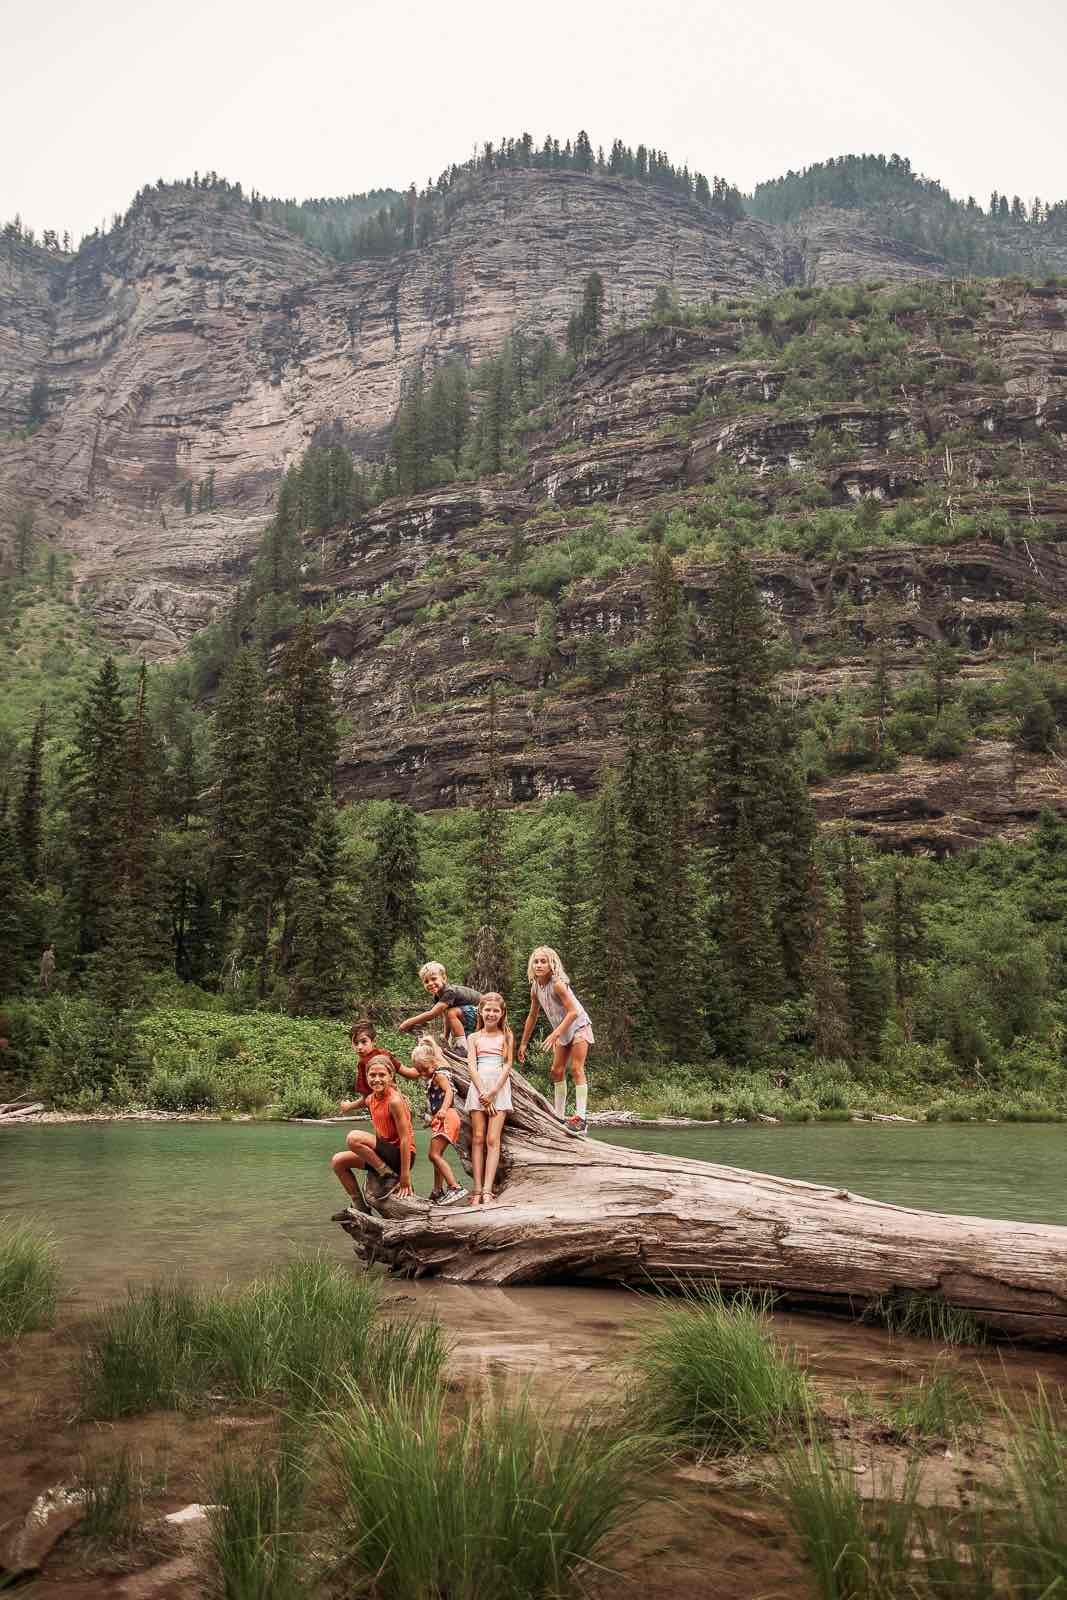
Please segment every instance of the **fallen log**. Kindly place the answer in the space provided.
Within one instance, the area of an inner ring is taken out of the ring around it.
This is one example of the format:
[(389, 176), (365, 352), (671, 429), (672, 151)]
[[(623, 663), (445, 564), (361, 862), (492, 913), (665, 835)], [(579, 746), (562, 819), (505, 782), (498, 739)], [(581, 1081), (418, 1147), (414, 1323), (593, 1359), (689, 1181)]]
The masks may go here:
[[(772, 1292), (782, 1304), (857, 1315), (881, 1302), (928, 1296), (970, 1314), (993, 1333), (1039, 1343), (1067, 1343), (1067, 1228), (926, 1212), (874, 1201), (848, 1191), (673, 1156), (617, 1147), (570, 1133), (555, 1117), (545, 1098), (517, 1073), (512, 1080), (515, 1108), (505, 1127), (498, 1201), (487, 1208), (382, 1198), (373, 1178), (368, 1184), (369, 1209), (340, 1218), (360, 1257), (409, 1276), (436, 1275), (453, 1282), (516, 1285), (548, 1280), (616, 1283), (648, 1288), (712, 1279), (725, 1289), (746, 1288)], [(456, 1064), (454, 1081), (465, 1094), (467, 1071)], [(466, 1116), (462, 1157), (469, 1168)]]
[(44, 1102), (37, 1102), (26, 1105), (19, 1105), (15, 1102), (10, 1106), (0, 1107), (0, 1122), (12, 1122), (41, 1112), (45, 1109)]

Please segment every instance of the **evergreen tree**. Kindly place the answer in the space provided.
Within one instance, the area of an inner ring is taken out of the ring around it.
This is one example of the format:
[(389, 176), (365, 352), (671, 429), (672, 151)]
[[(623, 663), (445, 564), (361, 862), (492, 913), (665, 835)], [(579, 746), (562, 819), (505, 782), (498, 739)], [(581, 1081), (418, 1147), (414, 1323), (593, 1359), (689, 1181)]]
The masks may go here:
[(807, 890), (817, 830), (817, 825), (806, 784), (795, 759), (792, 734), (781, 716), (774, 723), (778, 741), (778, 759), (771, 771), (767, 794), (767, 830), (765, 842), (770, 858), (771, 923), (787, 994), (799, 995), (805, 987), (805, 959), (810, 936), (810, 907)]
[(841, 930), (848, 1036), (850, 1052), (856, 1059), (876, 1055), (884, 1014), (884, 998), (881, 985), (868, 942), (864, 909), (864, 885), (851, 836), (846, 834), (843, 846), (841, 881), (842, 898)]
[(702, 1041), (700, 1019), (704, 994), (694, 866), (694, 821), (690, 756), (688, 746), (689, 721), (684, 700), (684, 684), (689, 658), (688, 622), (682, 590), (666, 547), (660, 546), (654, 559), (650, 588), (649, 642), (645, 662), (644, 717), (649, 749), (651, 781), (650, 804), (652, 828), (644, 846), (651, 856), (657, 891), (650, 905), (648, 987), (641, 1000), (654, 1022), (659, 1041), (674, 1060), (694, 1060)]
[(28, 912), (26, 887), (20, 868), (19, 854), (11, 822), (5, 811), (0, 814), (0, 998), (13, 996), (18, 992), (26, 975), (26, 949), (28, 930)]
[(896, 862), (889, 887), (883, 929), (884, 944), (892, 964), (894, 1001), (898, 1012), (903, 1018), (914, 989), (917, 965), (925, 951), (925, 933), (914, 874), (906, 863)]
[(806, 979), (812, 995), (814, 1034), (813, 1041), (816, 1054), (825, 1058), (837, 1058), (848, 1054), (848, 1022), (845, 990), (835, 969), (831, 947), (830, 921), (821, 875), (814, 860), (810, 864), (806, 888), (809, 928), (809, 944), (806, 959)]
[(353, 931), (354, 909), (342, 879), (340, 833), (333, 801), (323, 798), (316, 807), (306, 848), (296, 868), (291, 888), (290, 938), (291, 946), (287, 1008), (295, 1015), (338, 1017), (344, 1012), (351, 990), (355, 955)]
[(254, 844), (251, 827), (264, 780), (264, 756), (262, 726), (264, 683), (253, 652), (245, 647), (238, 652), (223, 678), (212, 724), (215, 783), (215, 804), (213, 820), (214, 876), (224, 922), (233, 916), (247, 899)]
[(72, 878), (77, 926), (77, 950), (82, 962), (106, 943), (110, 931), (111, 913), (122, 884), (122, 848), (126, 802), (127, 731), (122, 693), (114, 659), (107, 657), (90, 686), (75, 736), (75, 748), (71, 764), (68, 804), (73, 862)]
[(422, 907), (418, 889), (420, 862), (417, 818), (411, 808), (400, 804), (390, 804), (375, 829), (375, 853), (370, 867), (368, 887), (368, 943), (372, 957), (371, 980), (375, 994), (380, 994), (394, 978), (394, 951), (400, 940), (407, 939), (418, 961), (424, 959), (424, 928)]
[(41, 826), (43, 802), (43, 759), (46, 713), (43, 704), (36, 718), (17, 807), (16, 822), (17, 841), (24, 877), (29, 884), (36, 884), (40, 877)]
[(468, 931), (469, 982), (483, 993), (492, 989), (507, 995), (512, 967), (511, 934), (512, 904), (508, 884), (507, 816), (502, 804), (502, 775), (498, 744), (496, 679), (491, 680), (489, 692), (486, 783), (478, 809), (475, 845), (471, 860), (467, 901), (473, 922)]
[(573, 828), (567, 827), (558, 841), (558, 852), (556, 860), (556, 890), (561, 908), (558, 942), (565, 966), (575, 986), (581, 989), (585, 972), (584, 904), (579, 898), (580, 886), (585, 880), (580, 866), (578, 839)]
[(587, 964), (590, 990), (595, 1003), (597, 1036), (606, 1054), (620, 1059), (630, 1053), (635, 1006), (635, 966), (632, 933), (632, 898), (630, 868), (635, 853), (627, 838), (618, 775), (606, 771), (601, 777), (593, 821), (592, 842), (592, 898), (589, 954)]

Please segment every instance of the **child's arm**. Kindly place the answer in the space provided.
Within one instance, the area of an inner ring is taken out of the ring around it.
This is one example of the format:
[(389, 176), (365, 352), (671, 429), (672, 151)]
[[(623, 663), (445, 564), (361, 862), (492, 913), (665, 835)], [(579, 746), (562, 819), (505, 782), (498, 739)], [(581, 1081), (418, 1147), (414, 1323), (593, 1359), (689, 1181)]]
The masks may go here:
[(554, 991), (557, 997), (566, 1008), (564, 1016), (542, 1043), (542, 1050), (552, 1051), (559, 1039), (579, 1015), (579, 1006), (569, 987), (557, 978), (554, 982)]
[(468, 1068), (470, 1079), (480, 1099), (484, 1099), (485, 1093), (477, 1073), (477, 1052), (476, 1047), (477, 1033), (472, 1033), (468, 1038)]
[(436, 1114), (437, 1118), (443, 1117), (445, 1113), (452, 1109), (454, 1100), (454, 1090), (450, 1073), (446, 1070), (439, 1070), (434, 1073), (434, 1080), (444, 1093), (444, 1099), (440, 1109)]
[(396, 1074), (410, 1080), (416, 1080), (420, 1078), (421, 1074), (415, 1067), (398, 1062), (395, 1068)]
[(438, 1016), (442, 1015), (448, 1008), (445, 1002), (438, 1002), (429, 1010), (406, 1019), (398, 1025), (398, 1031), (403, 1032), (411, 1031), (418, 1027), (424, 1026)]
[(502, 1052), (504, 1070), (497, 1084), (492, 1092), (492, 1110), (496, 1110), (496, 1099), (504, 1087), (511, 1075), (513, 1065), (514, 1037), (509, 1030), (505, 1035), (505, 1041)]
[(398, 1090), (394, 1089), (390, 1105), (399, 1136), (400, 1150), (400, 1172), (397, 1186), (394, 1192), (398, 1197), (409, 1197), (413, 1194), (410, 1177), (411, 1150), (413, 1138), (412, 1120), (406, 1099)]
[(518, 1058), (520, 1063), (524, 1063), (527, 1046), (540, 1013), (540, 1007), (536, 995), (531, 987), (529, 1010), (525, 1022), (518, 1050)]

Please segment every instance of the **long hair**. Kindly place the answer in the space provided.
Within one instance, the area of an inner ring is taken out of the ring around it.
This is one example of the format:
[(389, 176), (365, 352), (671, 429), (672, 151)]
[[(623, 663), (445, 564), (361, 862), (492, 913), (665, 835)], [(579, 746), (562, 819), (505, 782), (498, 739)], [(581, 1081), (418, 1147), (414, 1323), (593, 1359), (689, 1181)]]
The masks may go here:
[(449, 1071), (449, 1065), (436, 1038), (429, 1034), (423, 1034), (417, 1041), (411, 1053), (411, 1064), (417, 1066), (428, 1059), (431, 1063), (435, 1071)]
[(535, 959), (540, 956), (546, 957), (549, 961), (552, 978), (570, 987), (570, 980), (563, 967), (562, 961), (556, 950), (546, 945), (542, 945), (535, 948), (531, 953), (527, 967), (527, 976), (530, 982), (534, 982), (533, 964)]
[(479, 1027), (485, 1026), (482, 1012), (485, 1001), (494, 1001), (500, 1005), (502, 1012), (500, 1027), (507, 1038), (513, 1039), (513, 1033), (508, 1021), (507, 1005), (503, 995), (495, 991), (488, 991), (483, 993), (476, 1007), (476, 1016)]

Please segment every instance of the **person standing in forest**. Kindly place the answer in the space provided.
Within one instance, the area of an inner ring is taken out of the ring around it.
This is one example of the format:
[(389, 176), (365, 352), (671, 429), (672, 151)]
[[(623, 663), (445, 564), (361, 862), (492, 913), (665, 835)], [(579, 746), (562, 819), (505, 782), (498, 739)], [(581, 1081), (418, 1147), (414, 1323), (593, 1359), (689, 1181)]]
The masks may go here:
[(39, 973), (39, 985), (42, 992), (46, 994), (50, 992), (55, 979), (56, 967), (56, 961), (54, 945), (50, 944), (44, 951), (41, 958)]
[[(558, 953), (550, 947), (540, 945), (531, 953), (527, 970), (531, 985), (530, 1004), (518, 1051), (519, 1062), (524, 1064), (527, 1045), (542, 1010), (553, 1028), (542, 1042), (542, 1049), (553, 1052), (550, 1073), (553, 1083), (555, 1113), (572, 1132), (586, 1132), (588, 1089), (585, 1072), (585, 1062), (594, 1038), (591, 1022), (586, 1010), (574, 994)], [(566, 1075), (569, 1066), (574, 1083), (576, 1112), (570, 1119), (565, 1118), (567, 1090)]]

